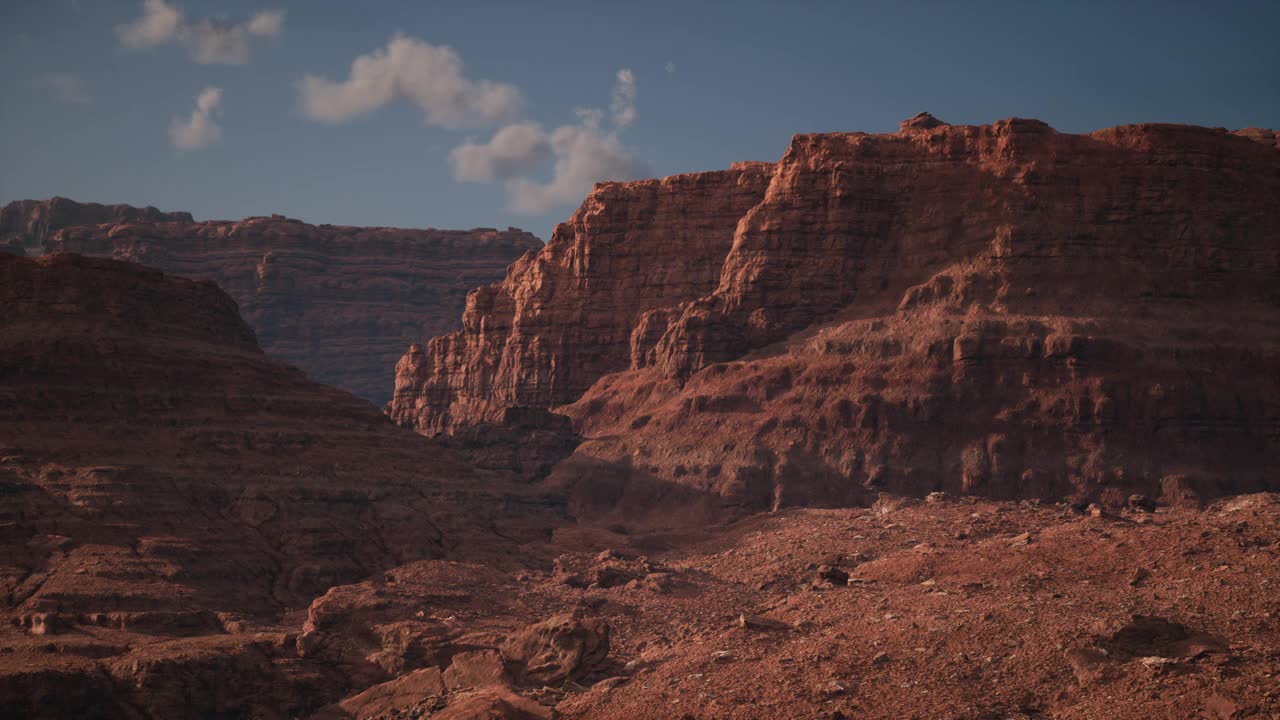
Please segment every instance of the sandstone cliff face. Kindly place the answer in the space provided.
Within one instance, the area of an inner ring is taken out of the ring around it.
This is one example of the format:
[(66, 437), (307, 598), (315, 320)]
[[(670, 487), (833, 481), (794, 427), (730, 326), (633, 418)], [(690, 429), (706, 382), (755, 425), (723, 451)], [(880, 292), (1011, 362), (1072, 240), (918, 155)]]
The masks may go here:
[(163, 212), (153, 207), (139, 208), (123, 204), (109, 205), (94, 203), (82, 203), (59, 197), (46, 200), (24, 200), (12, 202), (0, 208), (0, 242), (11, 241), (35, 251), (59, 229), (79, 225), (91, 225), (132, 221), (153, 222), (193, 222), (192, 214), (185, 212)]
[(370, 404), (339, 390), (317, 384), (261, 352), (231, 298), (212, 284), (177, 278), (131, 264), (62, 254), (30, 259), (0, 255), (0, 504), (0, 702), (16, 716), (83, 717), (91, 709), (107, 717), (295, 716), (343, 694), (349, 680), (320, 666), (299, 663), (287, 619), (335, 584), (355, 582), (394, 564), (433, 558), (484, 560), (499, 565), (517, 562), (523, 551), (520, 529), (502, 529), (512, 512), (532, 523), (546, 503), (522, 487), (508, 487), (494, 474), (479, 475), (434, 443), (393, 425)]
[(454, 426), (499, 421), (506, 407), (530, 405), (548, 407), (576, 400), (600, 376), (631, 366), (630, 335), (643, 312), (701, 296), (715, 288), (721, 263), (729, 250), (739, 217), (762, 198), (771, 167), (764, 163), (742, 163), (726, 171), (677, 175), (662, 180), (599, 184), (569, 221), (557, 227), (547, 247), (513, 264), (503, 282), (479, 289), (468, 295), (462, 330), (431, 340), (425, 349), (414, 344), (397, 365), (395, 396), (387, 411), (397, 423), (430, 434), (450, 431)]
[(1114, 312), (1116, 303), (1273, 298), (1277, 221), (1274, 206), (1276, 154), (1219, 131), (1172, 125), (1145, 125), (1110, 129), (1083, 136), (1060, 134), (1040, 121), (1015, 119), (981, 127), (905, 127), (899, 134), (797, 136), (779, 165), (765, 199), (744, 217), (714, 293), (668, 313), (664, 332), (636, 338), (637, 352), (671, 375), (685, 377), (701, 368), (771, 343), (845, 308), (875, 308), (912, 300), (906, 294), (917, 285), (920, 298), (935, 292), (924, 284), (937, 274), (963, 261), (985, 263), (997, 284), (992, 301), (1008, 312), (1087, 314)]
[[(550, 478), (575, 493), (581, 512), (647, 504), (761, 509), (791, 504), (862, 502), (880, 490), (920, 493), (943, 490), (1007, 497), (1087, 496), (1114, 500), (1135, 487), (1175, 499), (1274, 486), (1280, 402), (1280, 154), (1264, 137), (1188, 126), (1138, 125), (1069, 136), (1031, 119), (960, 128), (920, 115), (896, 133), (800, 135), (769, 173), (768, 188), (735, 224), (731, 247), (714, 265), (715, 288), (704, 295), (654, 307), (635, 302), (627, 371), (605, 375), (565, 409), (586, 441)], [(396, 421), (428, 433), (491, 416), (494, 410), (429, 377), (477, 375), (504, 381), (496, 401), (553, 406), (575, 394), (525, 393), (544, 388), (542, 367), (570, 376), (599, 346), (544, 325), (528, 344), (557, 349), (540, 363), (525, 363), (484, 343), (435, 342), (400, 361), (396, 394), (414, 402), (391, 405)], [(505, 337), (525, 320), (509, 303), (493, 310), (477, 303), (466, 322), (477, 336)], [(506, 297), (535, 286), (513, 272), (501, 286)], [(608, 214), (607, 198), (592, 197), (586, 208)], [(586, 227), (582, 255), (595, 247)]]
[(382, 406), (391, 396), (393, 365), (407, 344), (455, 329), (468, 289), (497, 279), (511, 262), (542, 245), (537, 238), (523, 231), (482, 229), (464, 231), (316, 226), (274, 215), (235, 222), (129, 222), (69, 227), (53, 234), (45, 243), (48, 252), (75, 252), (137, 262), (172, 273), (215, 282), (239, 303), (241, 313), (255, 330), (263, 350), (301, 368), (319, 382), (338, 386)]

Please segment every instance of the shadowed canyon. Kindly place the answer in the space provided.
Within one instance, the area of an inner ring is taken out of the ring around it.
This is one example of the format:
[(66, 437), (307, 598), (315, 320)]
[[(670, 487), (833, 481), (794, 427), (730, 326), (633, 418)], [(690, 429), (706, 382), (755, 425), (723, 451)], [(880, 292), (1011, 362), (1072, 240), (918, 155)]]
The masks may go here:
[(545, 244), (520, 229), (421, 230), (313, 225), (279, 216), (197, 222), (188, 214), (53, 200), (12, 202), (0, 215), (0, 718), (510, 719), (1268, 718), (1280, 715), (1280, 141), (1274, 131), (1141, 123), (1070, 135), (1031, 118), (955, 126), (922, 112), (891, 133), (796, 134), (778, 159), (656, 179), (598, 183)]

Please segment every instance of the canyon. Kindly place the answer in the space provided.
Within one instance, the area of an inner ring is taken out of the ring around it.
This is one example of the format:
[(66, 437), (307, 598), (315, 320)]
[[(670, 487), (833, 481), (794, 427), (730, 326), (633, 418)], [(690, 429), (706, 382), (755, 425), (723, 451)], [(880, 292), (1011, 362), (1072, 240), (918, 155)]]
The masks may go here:
[(462, 329), (409, 349), (397, 366), (396, 391), (387, 411), (399, 425), (446, 437), (523, 405), (566, 414), (584, 441), (547, 478), (581, 515), (634, 517), (648, 508), (669, 521), (672, 507), (706, 517), (795, 506), (867, 504), (882, 490), (919, 497), (937, 491), (1005, 499), (1090, 500), (1115, 505), (1137, 491), (1173, 504), (1278, 488), (1272, 460), (1280, 453), (1280, 214), (1280, 159), (1272, 133), (1146, 123), (1071, 136), (1036, 120), (1012, 119), (983, 126), (953, 126), (922, 113), (893, 133), (796, 135), (781, 160), (652, 181), (600, 184), (543, 249), (513, 265), (504, 280), (469, 295)]
[[(1280, 495), (1238, 495), (1201, 508), (1159, 505), (1139, 496), (1113, 512), (1096, 505), (999, 501), (934, 493), (922, 500), (883, 494), (867, 507), (782, 509), (716, 525), (646, 532), (566, 514), (565, 499), (511, 472), (474, 469), (432, 440), (394, 425), (367, 404), (264, 355), (229, 297), (214, 286), (126, 263), (62, 254), (29, 259), (0, 255), (0, 298), (11, 311), (0, 320), (0, 583), (0, 716), (19, 718), (172, 718), (524, 720), (587, 718), (1115, 717), (1262, 717), (1280, 710), (1276, 585), (1280, 582)], [(508, 423), (544, 429), (535, 413)]]
[(1143, 124), (1069, 135), (1027, 118), (956, 127), (922, 112), (893, 132), (796, 135), (781, 159), (644, 181), (599, 183), (545, 246), (524, 232), (317, 227), (279, 216), (210, 223), (117, 206), (19, 205), (0, 226), (0, 550), (0, 718), (408, 720), (998, 718), (1262, 718), (1280, 714), (1280, 475), (1280, 150), (1274, 132)]
[[(527, 543), (558, 513), (555, 501), (526, 486), (476, 471), (437, 444), (391, 425), (376, 408), (340, 390), (319, 384), (261, 352), (229, 296), (210, 283), (169, 276), (129, 263), (61, 254), (30, 259), (0, 256), (0, 459), (4, 623), (0, 630), (0, 697), (6, 713), (29, 717), (79, 716), (90, 705), (102, 716), (201, 717), (220, 712), (256, 713), (254, 695), (268, 692), (270, 714), (340, 696), (351, 682), (333, 663), (298, 658), (291, 617), (329, 589), (407, 562), (463, 561), (510, 569), (532, 563)], [(386, 631), (412, 645), (413, 623)], [(387, 672), (373, 664), (364, 675)]]
[(380, 406), (390, 398), (393, 381), (390, 369), (406, 345), (455, 329), (468, 290), (499, 278), (510, 263), (542, 244), (535, 236), (516, 229), (425, 230), (314, 225), (277, 215), (234, 221), (194, 221), (189, 213), (169, 213), (120, 205), (104, 206), (56, 198), (46, 201), (18, 201), (3, 208), (0, 236), (21, 243), (27, 254), (69, 252), (127, 260), (188, 277), (213, 281), (234, 298), (265, 351), (305, 370), (312, 379), (345, 389)]

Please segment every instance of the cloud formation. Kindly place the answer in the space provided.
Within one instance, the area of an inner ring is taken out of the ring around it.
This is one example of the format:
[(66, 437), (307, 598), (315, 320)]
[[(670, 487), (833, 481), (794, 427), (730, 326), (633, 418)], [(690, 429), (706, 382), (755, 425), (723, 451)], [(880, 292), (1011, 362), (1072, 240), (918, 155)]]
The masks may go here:
[[(596, 108), (580, 108), (575, 111), (577, 122), (546, 132), (538, 125), (527, 123), (509, 125), (499, 130), (488, 143), (478, 144), (469, 142), (454, 149), (450, 158), (455, 178), (466, 182), (488, 182), (506, 179), (513, 211), (531, 214), (542, 214), (580, 201), (596, 182), (608, 180), (627, 180), (646, 174), (643, 165), (635, 160), (617, 134), (635, 121), (637, 91), (633, 73), (628, 69), (618, 70), (611, 98), (611, 128), (603, 127), (604, 112)], [(550, 181), (541, 182), (527, 177), (545, 166), (553, 157), (555, 161)]]
[(518, 90), (512, 85), (484, 80), (473, 81), (464, 75), (461, 59), (451, 47), (432, 45), (418, 39), (396, 34), (386, 47), (358, 57), (352, 63), (349, 77), (344, 81), (334, 81), (318, 76), (307, 75), (300, 84), (305, 113), (313, 119), (328, 122), (342, 122), (377, 109), (396, 101), (406, 101), (418, 107), (428, 124), (452, 128), (489, 124), (509, 120), (519, 110), (521, 99)]
[(69, 104), (89, 104), (92, 100), (80, 78), (76, 75), (65, 73), (53, 73), (46, 76), (45, 81), (60, 101)]
[(539, 125), (532, 123), (519, 123), (506, 126), (498, 131), (488, 143), (479, 144), (468, 142), (454, 149), (450, 155), (454, 177), (460, 181), (469, 182), (490, 182), (535, 171), (552, 157), (551, 140)]
[(215, 87), (207, 87), (197, 97), (195, 109), (187, 119), (173, 118), (170, 129), (170, 136), (174, 146), (183, 150), (200, 149), (218, 141), (221, 137), (221, 129), (215, 121), (215, 116), (221, 114), (222, 89)]
[(644, 174), (642, 167), (618, 139), (616, 132), (605, 132), (590, 124), (581, 124), (558, 127), (550, 136), (551, 149), (556, 159), (552, 179), (547, 182), (539, 182), (526, 178), (514, 178), (509, 185), (512, 209), (527, 214), (544, 214), (557, 208), (579, 203), (596, 182), (611, 180), (629, 180)]
[(276, 37), (283, 30), (284, 12), (279, 10), (262, 11), (255, 14), (246, 23), (234, 24), (219, 19), (207, 18), (188, 21), (179, 9), (166, 0), (143, 0), (143, 15), (132, 22), (117, 27), (117, 33), (123, 45), (136, 49), (145, 49), (170, 44), (178, 44), (187, 48), (193, 60), (200, 64), (245, 64), (249, 60), (251, 39)]
[(628, 127), (634, 122), (636, 115), (636, 108), (637, 90), (632, 70), (624, 68), (617, 72), (615, 85), (612, 93), (611, 108), (615, 126), (620, 129)]

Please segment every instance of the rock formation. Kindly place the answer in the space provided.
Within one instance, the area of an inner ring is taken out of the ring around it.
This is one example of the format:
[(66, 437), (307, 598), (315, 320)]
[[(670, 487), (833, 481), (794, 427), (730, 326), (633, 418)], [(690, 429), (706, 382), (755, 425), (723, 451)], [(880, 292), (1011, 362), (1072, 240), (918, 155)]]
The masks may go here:
[(396, 395), (388, 410), (397, 423), (431, 434), (449, 431), (456, 426), (499, 421), (508, 406), (548, 407), (574, 401), (603, 374), (629, 368), (631, 361), (631, 335), (643, 312), (703, 296), (715, 288), (721, 262), (730, 248), (738, 218), (762, 198), (772, 166), (764, 163), (741, 163), (726, 171), (678, 175), (659, 180), (599, 184), (569, 221), (558, 226), (546, 247), (512, 265), (503, 281), (468, 294), (461, 330), (409, 349), (396, 368)]
[(62, 197), (54, 197), (47, 200), (24, 200), (12, 202), (0, 208), (0, 244), (10, 240), (30, 250), (38, 251), (46, 241), (59, 229), (75, 226), (137, 221), (144, 222), (193, 222), (192, 214), (185, 212), (164, 212), (150, 206), (143, 208), (122, 204), (108, 205), (78, 202)]
[[(82, 224), (66, 227), (45, 238), (48, 252), (74, 252), (136, 262), (176, 274), (215, 282), (238, 302), (243, 316), (253, 327), (264, 350), (305, 370), (312, 379), (348, 390), (381, 406), (390, 398), (394, 362), (406, 345), (456, 328), (467, 290), (498, 278), (511, 262), (542, 245), (536, 237), (518, 230), (477, 229), (466, 231), (317, 226), (278, 216), (251, 218), (237, 222), (175, 222), (146, 216), (139, 218), (122, 217), (105, 224)], [(98, 219), (89, 212), (66, 212), (60, 214), (62, 228), (77, 218)], [(58, 199), (49, 203), (63, 209), (71, 202)]]
[(1271, 129), (1251, 127), (1237, 130), (1234, 134), (1246, 137), (1262, 144), (1280, 147), (1280, 133)]
[[(1155, 124), (1119, 127), (1082, 135), (1060, 134), (1040, 121), (1014, 119), (983, 126), (951, 126), (922, 113), (894, 133), (797, 135), (779, 163), (657, 181), (601, 185), (541, 252), (514, 265), (504, 282), (472, 294), (462, 329), (402, 358), (390, 413), (397, 423), (431, 434), (493, 419), (505, 405), (561, 406), (587, 441), (552, 473), (551, 481), (575, 494), (581, 512), (648, 504), (762, 509), (798, 504), (863, 502), (882, 489), (918, 494), (939, 490), (1004, 497), (1087, 497), (1122, 502), (1132, 488), (1174, 499), (1276, 487), (1271, 462), (1280, 450), (1280, 153), (1259, 134)], [(648, 248), (643, 270), (616, 257), (634, 244)]]
[(89, 707), (107, 717), (193, 717), (297, 714), (343, 696), (352, 681), (299, 658), (292, 646), (293, 617), (333, 585), (354, 583), (393, 565), (433, 558), (470, 559), (508, 567), (526, 562), (526, 528), (555, 513), (554, 504), (491, 473), (479, 475), (443, 448), (392, 424), (370, 404), (337, 389), (319, 385), (260, 351), (231, 298), (215, 286), (120, 262), (62, 254), (31, 259), (0, 255), (0, 443), (0, 704), (18, 717), (83, 717)]

